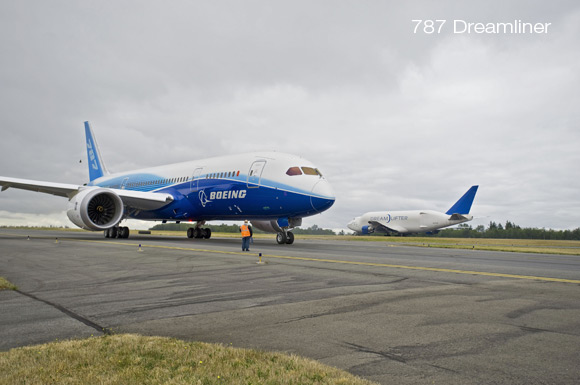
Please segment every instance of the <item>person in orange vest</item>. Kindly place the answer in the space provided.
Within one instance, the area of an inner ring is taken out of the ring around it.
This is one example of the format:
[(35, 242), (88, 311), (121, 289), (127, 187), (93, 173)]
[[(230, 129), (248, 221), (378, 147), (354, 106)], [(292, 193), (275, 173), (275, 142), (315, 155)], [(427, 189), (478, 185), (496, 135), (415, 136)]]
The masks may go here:
[(242, 239), (242, 250), (245, 251), (249, 251), (250, 240), (253, 235), (252, 227), (248, 224), (248, 220), (245, 220), (244, 223), (239, 229), (241, 233)]

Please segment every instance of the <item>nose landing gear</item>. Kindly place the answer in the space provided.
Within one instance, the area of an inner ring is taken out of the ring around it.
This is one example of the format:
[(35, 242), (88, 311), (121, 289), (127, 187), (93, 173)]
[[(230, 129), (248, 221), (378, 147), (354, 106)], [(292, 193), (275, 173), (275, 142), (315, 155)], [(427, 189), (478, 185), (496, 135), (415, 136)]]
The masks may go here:
[(283, 231), (285, 232), (281, 232), (277, 233), (276, 240), (278, 244), (292, 244), (294, 241), (294, 235), (292, 232), (288, 231)]

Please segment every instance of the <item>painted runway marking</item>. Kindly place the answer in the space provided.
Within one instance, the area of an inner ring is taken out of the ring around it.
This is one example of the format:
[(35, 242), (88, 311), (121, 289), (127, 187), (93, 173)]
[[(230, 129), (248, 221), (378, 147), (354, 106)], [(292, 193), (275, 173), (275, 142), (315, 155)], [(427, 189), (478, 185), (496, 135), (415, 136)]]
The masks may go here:
[[(496, 277), (556, 282), (580, 284), (580, 280), (546, 277), (499, 273), (476, 271), (414, 266), (354, 261), (317, 258), (287, 256), (281, 255), (266, 254), (262, 253), (262, 258), (269, 258), (328, 263), (352, 265), (394, 268), (412, 270), (439, 272), (462, 274)], [(157, 245), (152, 245), (140, 244), (144, 248), (154, 248), (172, 250), (212, 253), (230, 255), (239, 255), (248, 256), (252, 255), (245, 252), (239, 252), (181, 247)], [(70, 241), (94, 243), (107, 244), (138, 248), (139, 243), (132, 243), (96, 240), (85, 240), (70, 238), (62, 238), (61, 241), (67, 240)]]

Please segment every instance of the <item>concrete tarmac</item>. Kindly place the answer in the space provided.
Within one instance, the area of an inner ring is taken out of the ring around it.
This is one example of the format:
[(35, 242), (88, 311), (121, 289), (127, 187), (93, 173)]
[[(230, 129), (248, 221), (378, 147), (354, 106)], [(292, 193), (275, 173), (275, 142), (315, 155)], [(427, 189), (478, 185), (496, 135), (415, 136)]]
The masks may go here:
[[(229, 346), (280, 351), (312, 358), (382, 384), (580, 384), (580, 257), (407, 247), (373, 242), (356, 242), (297, 239), (295, 245), (277, 245), (274, 239), (256, 239), (249, 252), (242, 252), (240, 239), (216, 238), (201, 241), (174, 237), (134, 236), (126, 240), (108, 240), (95, 233), (30, 231), (0, 229), (0, 274), (19, 287), (17, 291), (0, 291), (0, 350), (69, 338), (82, 338), (107, 332), (167, 336), (190, 340), (221, 343)], [(257, 264), (260, 251), (264, 264)]]

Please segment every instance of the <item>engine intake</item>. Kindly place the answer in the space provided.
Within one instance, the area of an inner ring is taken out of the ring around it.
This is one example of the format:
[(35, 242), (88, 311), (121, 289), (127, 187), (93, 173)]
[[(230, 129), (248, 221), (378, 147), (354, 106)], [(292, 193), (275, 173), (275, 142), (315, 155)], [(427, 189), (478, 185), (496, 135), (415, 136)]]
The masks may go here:
[(366, 226), (362, 226), (361, 232), (363, 235), (367, 235), (373, 233), (374, 233), (374, 228), (372, 226), (364, 225)]
[(110, 228), (118, 224), (121, 220), (123, 216), (124, 208), (121, 198), (114, 192), (110, 190), (102, 188), (91, 188), (83, 190), (76, 195), (69, 201), (67, 213), (68, 218), (76, 225), (84, 229), (98, 231)]

